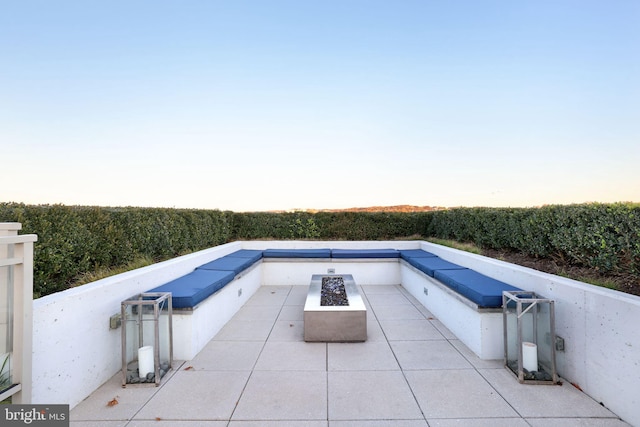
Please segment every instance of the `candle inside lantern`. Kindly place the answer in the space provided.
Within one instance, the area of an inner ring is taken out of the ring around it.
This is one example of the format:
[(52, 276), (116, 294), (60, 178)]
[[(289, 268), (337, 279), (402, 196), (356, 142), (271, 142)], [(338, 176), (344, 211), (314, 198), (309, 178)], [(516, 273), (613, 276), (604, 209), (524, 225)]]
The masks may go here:
[(533, 343), (529, 342), (522, 342), (522, 348), (523, 362), (522, 364), (524, 369), (531, 372), (538, 370), (537, 345)]
[(152, 373), (155, 371), (154, 367), (154, 363), (153, 346), (145, 346), (138, 349), (138, 363), (139, 375), (141, 378), (146, 377), (147, 373)]

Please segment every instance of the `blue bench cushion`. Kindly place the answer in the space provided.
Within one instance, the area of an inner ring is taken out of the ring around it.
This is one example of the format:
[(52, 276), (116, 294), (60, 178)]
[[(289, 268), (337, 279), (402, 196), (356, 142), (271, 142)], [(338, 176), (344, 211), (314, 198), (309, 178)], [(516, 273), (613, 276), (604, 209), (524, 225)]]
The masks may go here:
[(410, 250), (401, 250), (400, 253), (400, 257), (403, 259), (408, 260), (411, 258), (422, 258), (435, 257), (436, 255), (432, 253), (419, 249), (414, 249)]
[(442, 259), (436, 256), (436, 257), (409, 258), (407, 262), (421, 271), (430, 276), (434, 278), (434, 272), (438, 270), (453, 270), (466, 269), (466, 268)]
[(172, 292), (172, 308), (190, 308), (194, 307), (199, 303), (223, 287), (234, 279), (235, 275), (232, 271), (221, 271), (197, 269), (193, 272), (150, 290), (149, 292)]
[(263, 250), (243, 249), (238, 251), (237, 251), (227, 255), (228, 257), (232, 257), (249, 258), (253, 260), (253, 262), (255, 262), (262, 258), (262, 256)]
[(262, 250), (247, 250), (243, 249), (232, 253), (217, 259), (198, 267), (200, 269), (212, 270), (233, 271), (236, 275), (262, 258)]
[(332, 258), (399, 258), (399, 251), (392, 249), (332, 249), (331, 254)]
[(263, 257), (267, 258), (271, 257), (272, 258), (331, 258), (331, 249), (267, 249), (263, 251)]
[(442, 282), (481, 307), (502, 307), (502, 291), (519, 291), (520, 289), (511, 285), (489, 277), (470, 269), (462, 270), (439, 270), (435, 271), (435, 278)]
[(246, 258), (238, 257), (226, 256), (197, 267), (198, 270), (208, 270), (231, 271), (236, 275), (243, 271), (245, 269), (251, 266), (254, 262), (252, 258)]

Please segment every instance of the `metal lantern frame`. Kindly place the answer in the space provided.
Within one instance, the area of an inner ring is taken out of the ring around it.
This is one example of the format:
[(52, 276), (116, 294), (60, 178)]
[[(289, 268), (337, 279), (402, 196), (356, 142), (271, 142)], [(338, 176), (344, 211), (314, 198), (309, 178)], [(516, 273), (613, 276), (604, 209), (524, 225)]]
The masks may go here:
[[(503, 321), (504, 343), (504, 363), (506, 368), (515, 374), (520, 383), (535, 384), (559, 384), (556, 362), (555, 306), (555, 300), (544, 298), (534, 292), (528, 291), (503, 291)], [(531, 315), (529, 324), (530, 328), (529, 338), (535, 346), (536, 358), (536, 365), (543, 369), (534, 371), (527, 371), (523, 365), (523, 351), (525, 320), (527, 314)], [(515, 342), (517, 358), (517, 366), (510, 360), (509, 349), (510, 338)], [(548, 319), (542, 319), (548, 322), (548, 331), (539, 331), (539, 325), (543, 315), (548, 315)], [(540, 345), (544, 345), (544, 350), (548, 349), (548, 357), (540, 361), (538, 357)], [(509, 327), (509, 318), (513, 319), (514, 313), (516, 321), (515, 341), (513, 335), (513, 329)], [(544, 332), (544, 336), (542, 338), (540, 332)]]
[[(143, 347), (145, 340), (144, 327), (145, 323), (153, 322), (153, 354), (155, 386), (159, 386), (162, 378), (160, 356), (160, 317), (164, 310), (168, 318), (168, 329), (167, 333), (168, 345), (168, 368), (163, 370), (165, 375), (173, 366), (173, 339), (172, 316), (172, 294), (169, 292), (148, 292), (135, 295), (121, 303), (121, 309), (122, 331), (121, 335), (122, 343), (122, 388), (134, 383), (127, 382), (127, 372), (128, 368), (127, 353), (127, 342), (128, 338), (135, 340), (137, 337), (137, 348)], [(127, 336), (127, 321), (136, 321), (137, 333), (133, 338)], [(153, 317), (149, 320), (148, 316), (151, 312), (151, 306), (152, 308)], [(130, 306), (131, 310), (129, 316), (127, 310)]]

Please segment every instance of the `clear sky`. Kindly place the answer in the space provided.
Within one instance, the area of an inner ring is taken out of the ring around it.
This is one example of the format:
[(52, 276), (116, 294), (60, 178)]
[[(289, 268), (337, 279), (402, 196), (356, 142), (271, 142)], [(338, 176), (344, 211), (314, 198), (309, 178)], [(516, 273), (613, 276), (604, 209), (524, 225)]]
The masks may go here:
[(210, 1), (111, 0), (4, 1), (0, 10), (0, 201), (117, 206), (160, 206), (244, 211), (304, 208), (336, 208), (406, 204), (442, 206), (533, 206), (558, 203), (640, 201), (640, 1), (632, 0), (377, 1), (373, 0)]

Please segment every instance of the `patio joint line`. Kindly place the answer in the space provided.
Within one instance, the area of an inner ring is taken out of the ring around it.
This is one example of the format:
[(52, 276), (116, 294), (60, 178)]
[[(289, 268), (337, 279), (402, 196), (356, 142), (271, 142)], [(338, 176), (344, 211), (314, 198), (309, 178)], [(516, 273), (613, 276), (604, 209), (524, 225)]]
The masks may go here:
[[(394, 350), (390, 343), (385, 331), (379, 321), (376, 317), (376, 321), (382, 332), (384, 338), (393, 355), (393, 356), (397, 363), (403, 378), (407, 386), (410, 391), (415, 403), (421, 414), (424, 421), (428, 424), (425, 414), (417, 398), (413, 389), (406, 376), (405, 371), (402, 367)], [(409, 300), (409, 301), (413, 307), (415, 305)], [(371, 307), (372, 311), (376, 312), (373, 307)], [(424, 315), (421, 311), (420, 313), (424, 318)], [(401, 285), (397, 285), (397, 286), (401, 287)]]
[(241, 400), (252, 377), (259, 360), (265, 348), (270, 336), (274, 329), (279, 317), (282, 312), (286, 299), (290, 294), (293, 288), (290, 286), (287, 294), (279, 308), (278, 314), (276, 315), (268, 335), (266, 337), (262, 343), (262, 346), (255, 361), (252, 366), (246, 381), (231, 412), (227, 421), (227, 426), (230, 424), (236, 411), (240, 401)]

